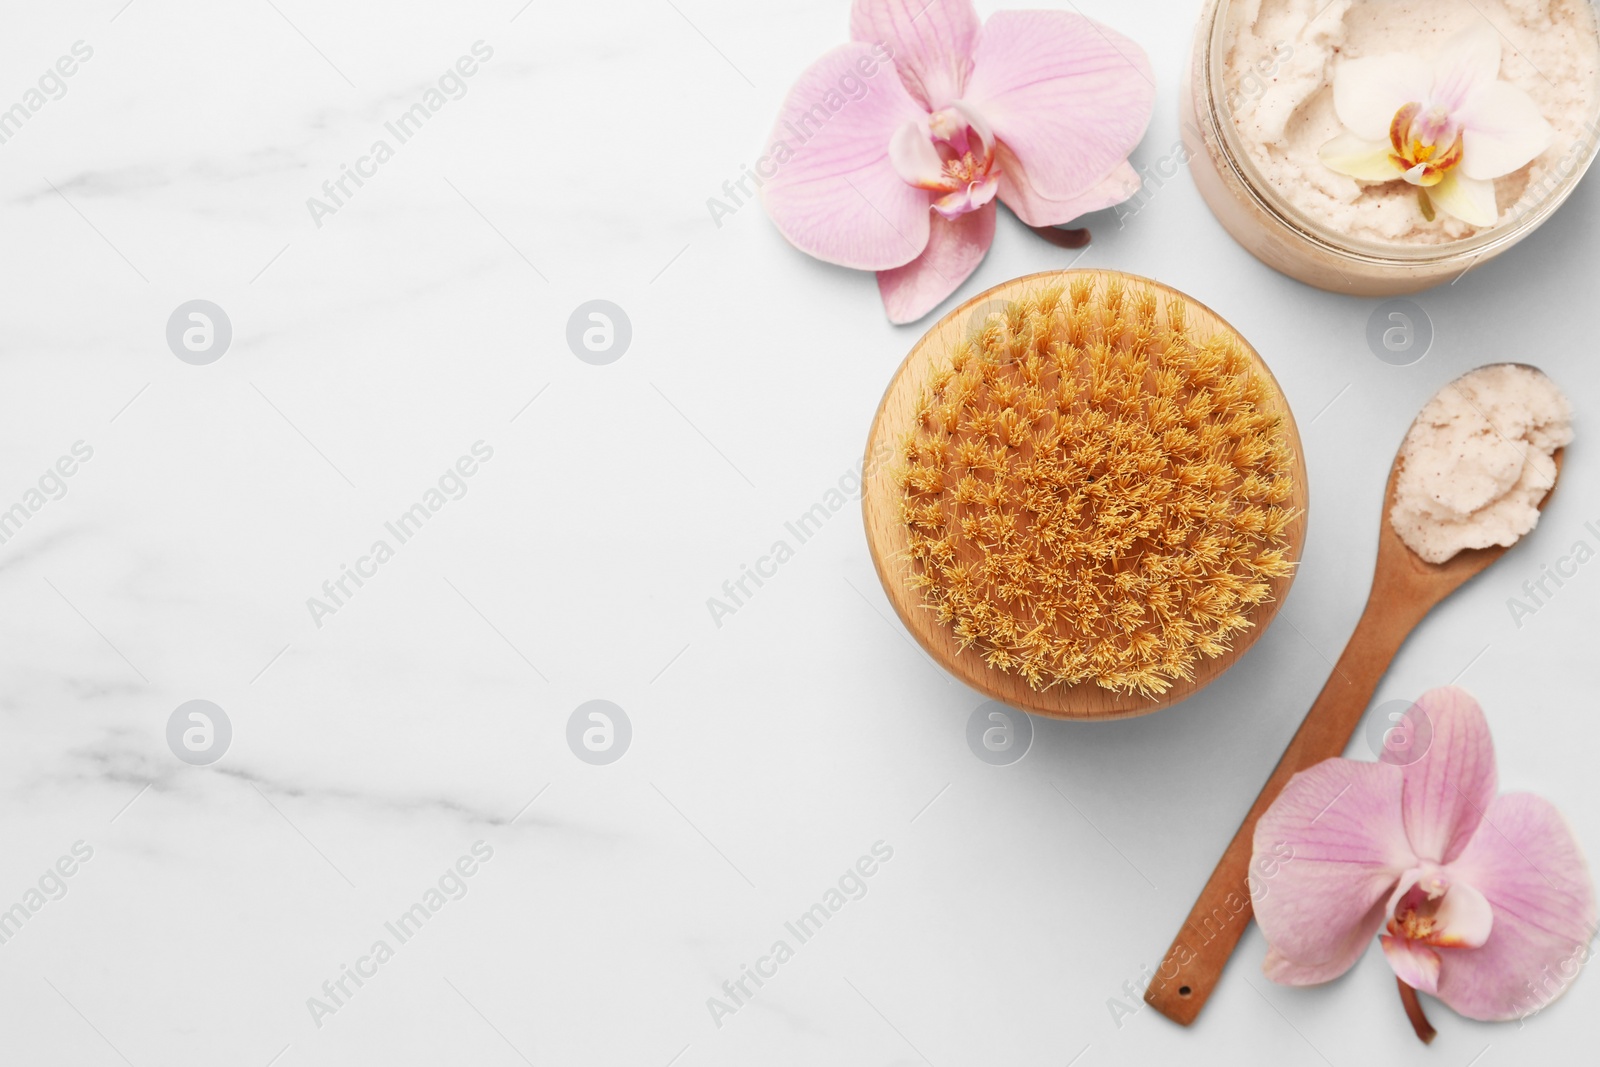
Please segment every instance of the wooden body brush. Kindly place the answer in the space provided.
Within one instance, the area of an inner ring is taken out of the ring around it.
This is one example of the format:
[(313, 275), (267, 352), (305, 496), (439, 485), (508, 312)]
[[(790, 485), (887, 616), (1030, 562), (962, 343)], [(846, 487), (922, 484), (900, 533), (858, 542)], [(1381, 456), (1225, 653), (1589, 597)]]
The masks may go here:
[(1192, 695), (1235, 662), (1269, 624), (1292, 582), (1306, 527), (1306, 477), (1294, 416), (1259, 354), (1216, 314), (1175, 291), (1145, 279), (1109, 271), (1066, 271), (1027, 276), (985, 292), (945, 317), (916, 344), (891, 382), (874, 421), (866, 453), (863, 507), (868, 542), (879, 577), (901, 620), (931, 657), (967, 685), (995, 699), (1035, 713), (1076, 720), (1118, 718), (1150, 712)]

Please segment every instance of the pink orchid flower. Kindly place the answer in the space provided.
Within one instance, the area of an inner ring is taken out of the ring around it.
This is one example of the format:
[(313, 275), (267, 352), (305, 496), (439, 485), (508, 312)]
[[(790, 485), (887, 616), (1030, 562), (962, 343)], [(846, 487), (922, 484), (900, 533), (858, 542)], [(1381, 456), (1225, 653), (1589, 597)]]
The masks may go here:
[(1427, 692), (1409, 715), (1431, 724), (1431, 742), (1421, 756), (1406, 764), (1405, 746), (1386, 748), (1383, 760), (1373, 763), (1331, 758), (1294, 777), (1256, 825), (1252, 870), (1273, 869), (1262, 857), (1292, 853), (1271, 875), (1252, 884), (1255, 914), (1270, 947), (1262, 969), (1274, 981), (1295, 986), (1327, 982), (1355, 965), (1378, 932), (1384, 955), (1403, 985), (1435, 996), (1459, 1013), (1477, 1020), (1506, 1020), (1535, 1013), (1566, 990), (1586, 958), (1596, 922), (1596, 897), (1582, 853), (1562, 815), (1548, 802), (1530, 794), (1498, 795), (1491, 737), (1483, 712), (1468, 692), (1449, 686)]
[(1403, 180), (1417, 187), (1424, 212), (1431, 220), (1433, 205), (1476, 227), (1492, 226), (1499, 216), (1494, 180), (1521, 169), (1549, 147), (1555, 131), (1526, 92), (1499, 78), (1502, 55), (1501, 39), (1486, 22), (1451, 39), (1431, 62), (1406, 54), (1389, 54), (1346, 60), (1336, 70), (1333, 84), (1335, 109), (1346, 130), (1321, 149), (1321, 161), (1331, 169), (1362, 181), (1378, 183)]
[(1127, 160), (1150, 120), (1155, 90), (1148, 60), (1137, 44), (1080, 15), (1062, 12), (1000, 12), (981, 25), (970, 0), (854, 0), (850, 43), (828, 52), (799, 78), (780, 110), (764, 161), (771, 161), (760, 190), (767, 210), (782, 234), (803, 252), (832, 263), (876, 272), (889, 319), (909, 323), (927, 314), (977, 269), (995, 234), (997, 196), (1029, 226), (1056, 226), (1124, 201), (1138, 191), (1141, 181)]

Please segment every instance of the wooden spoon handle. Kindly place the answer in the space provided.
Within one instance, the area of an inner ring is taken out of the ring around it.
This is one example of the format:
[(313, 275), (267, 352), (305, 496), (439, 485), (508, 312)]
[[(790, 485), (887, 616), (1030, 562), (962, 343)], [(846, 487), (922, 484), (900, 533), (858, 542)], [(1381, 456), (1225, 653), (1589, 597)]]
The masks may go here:
[(1341, 755), (1380, 681), (1402, 643), (1427, 611), (1410, 609), (1404, 603), (1372, 595), (1361, 619), (1329, 679), (1226, 850), (1147, 989), (1144, 999), (1162, 1014), (1185, 1026), (1193, 1021), (1212, 992), (1225, 965), (1253, 915), (1248, 879), (1255, 824), (1293, 775), (1325, 759)]

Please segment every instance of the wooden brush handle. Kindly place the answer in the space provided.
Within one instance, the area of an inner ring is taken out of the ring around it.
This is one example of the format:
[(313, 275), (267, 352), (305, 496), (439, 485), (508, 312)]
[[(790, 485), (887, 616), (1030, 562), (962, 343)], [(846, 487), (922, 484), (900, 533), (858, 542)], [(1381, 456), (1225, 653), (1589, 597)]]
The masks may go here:
[(1402, 643), (1428, 608), (1378, 596), (1376, 586), (1361, 619), (1332, 674), (1224, 854), (1146, 990), (1145, 1000), (1162, 1014), (1184, 1026), (1192, 1022), (1209, 997), (1253, 913), (1248, 880), (1255, 824), (1293, 775), (1325, 759), (1341, 755), (1380, 681)]

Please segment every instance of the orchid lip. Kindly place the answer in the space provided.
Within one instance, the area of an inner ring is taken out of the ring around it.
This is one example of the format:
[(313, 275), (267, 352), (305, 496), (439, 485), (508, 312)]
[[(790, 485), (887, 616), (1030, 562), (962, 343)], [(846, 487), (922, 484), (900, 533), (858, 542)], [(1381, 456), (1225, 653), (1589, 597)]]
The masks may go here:
[(909, 121), (898, 128), (890, 139), (889, 158), (897, 174), (911, 186), (941, 195), (931, 205), (940, 215), (951, 220), (989, 204), (998, 190), (999, 170), (995, 157), (995, 139), (985, 119), (972, 105), (958, 100), (918, 121)]
[(1411, 102), (1398, 109), (1390, 125), (1391, 159), (1402, 172), (1402, 177), (1411, 184), (1428, 187), (1440, 184), (1447, 172), (1460, 163), (1464, 155), (1464, 135), (1460, 122), (1444, 109), (1437, 106), (1426, 107), (1418, 102)]
[(1389, 903), (1386, 931), (1390, 936), (1428, 945), (1451, 948), (1477, 948), (1487, 940), (1493, 924), (1492, 909), (1482, 894), (1468, 883), (1452, 878), (1448, 870), (1430, 865), (1409, 870), (1399, 881)]

